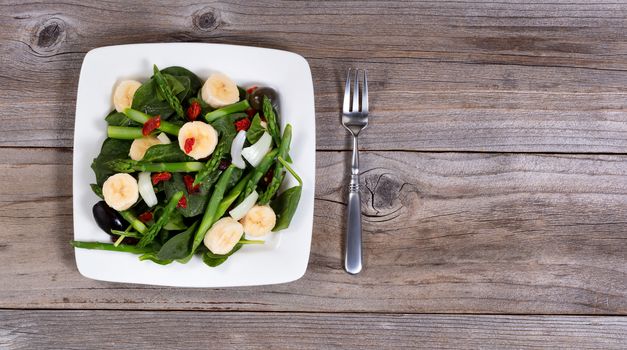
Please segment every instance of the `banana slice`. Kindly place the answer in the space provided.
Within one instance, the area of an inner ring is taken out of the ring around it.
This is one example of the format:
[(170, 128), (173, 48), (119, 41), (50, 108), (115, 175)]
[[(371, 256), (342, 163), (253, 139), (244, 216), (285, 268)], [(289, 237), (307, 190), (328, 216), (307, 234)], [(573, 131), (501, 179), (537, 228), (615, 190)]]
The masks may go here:
[(109, 177), (104, 183), (102, 188), (102, 192), (104, 199), (108, 206), (118, 211), (122, 211), (128, 209), (135, 203), (136, 203), (139, 197), (139, 193), (137, 180), (129, 174), (125, 173), (119, 173)]
[(119, 83), (114, 90), (113, 97), (113, 103), (115, 108), (117, 112), (123, 112), (125, 108), (131, 107), (134, 95), (137, 89), (142, 85), (140, 82), (133, 80), (124, 80)]
[(268, 205), (260, 206), (261, 205), (256, 205), (250, 209), (246, 215), (240, 222), (242, 223), (244, 230), (247, 236), (256, 237), (266, 236), (274, 227), (276, 223), (276, 216), (272, 208)]
[(218, 108), (235, 103), (239, 101), (239, 91), (236, 84), (226, 75), (221, 73), (213, 73), (204, 84), (201, 90), (201, 98), (213, 108)]
[[(210, 125), (202, 121), (186, 122), (181, 128), (179, 132), (178, 138), (180, 149), (188, 155), (197, 160), (198, 159), (204, 158), (212, 154), (218, 142), (218, 132)], [(193, 141), (189, 143), (187, 148), (188, 139), (193, 139)]]
[(147, 149), (154, 145), (160, 144), (162, 143), (157, 137), (153, 136), (146, 136), (141, 138), (135, 139), (132, 143), (130, 148), (129, 153), (130, 158), (137, 161), (142, 159), (146, 153)]
[(204, 241), (205, 246), (212, 252), (215, 254), (226, 254), (232, 250), (239, 241), (244, 231), (243, 227), (240, 223), (229, 217), (225, 217), (214, 223), (205, 236)]

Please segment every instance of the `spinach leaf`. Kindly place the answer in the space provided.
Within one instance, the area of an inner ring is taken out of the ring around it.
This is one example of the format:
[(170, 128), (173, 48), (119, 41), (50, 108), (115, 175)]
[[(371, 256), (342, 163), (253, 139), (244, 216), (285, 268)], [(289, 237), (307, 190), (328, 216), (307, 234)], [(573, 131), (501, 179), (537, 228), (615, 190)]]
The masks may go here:
[(176, 77), (175, 77), (183, 87), (183, 90), (177, 94), (176, 93), (176, 97), (180, 100), (178, 101), (183, 101), (187, 100), (187, 98), (193, 96), (189, 94), (191, 93), (191, 84), (189, 78), (184, 76), (178, 76)]
[(191, 92), (190, 96), (196, 95), (198, 91), (202, 86), (202, 82), (197, 75), (190, 71), (185, 68), (178, 66), (172, 66), (161, 70), (161, 72), (165, 74), (169, 74), (173, 76), (182, 77), (186, 77), (189, 79)]
[(199, 190), (191, 194), (187, 190), (186, 186), (183, 179), (184, 174), (178, 173), (174, 173), (171, 179), (164, 184), (166, 198), (169, 200), (176, 192), (183, 191), (186, 198), (187, 204), (186, 208), (177, 208), (177, 211), (181, 213), (185, 217), (192, 217), (203, 213), (209, 198), (208, 194), (213, 184), (217, 180), (217, 176), (211, 177), (200, 183)]
[(185, 154), (179, 147), (178, 140), (169, 144), (159, 144), (151, 146), (146, 152), (142, 161), (147, 163), (164, 162), (187, 162), (194, 161), (194, 159)]
[(292, 175), (297, 181), (299, 185), (288, 189), (276, 198), (270, 205), (274, 211), (277, 217), (276, 224), (272, 231), (278, 231), (288, 227), (298, 206), (299, 201), (301, 196), (303, 183), (302, 180), (285, 160), (280, 155), (277, 159)]
[(216, 267), (220, 265), (225, 262), (228, 258), (230, 256), (239, 250), (243, 245), (238, 243), (229, 253), (223, 255), (215, 254), (209, 251), (205, 252), (202, 256), (203, 262), (207, 265), (211, 267)]
[(95, 173), (97, 185), (101, 186), (107, 178), (115, 173), (106, 165), (109, 161), (128, 158), (128, 154), (131, 146), (132, 140), (124, 140), (107, 138), (103, 143), (100, 154), (92, 161), (91, 167)]
[(102, 193), (102, 187), (96, 184), (90, 184), (90, 186), (92, 190), (94, 193), (95, 194), (102, 199), (104, 199), (104, 197)]
[(164, 225), (163, 229), (166, 230), (183, 230), (187, 228), (187, 225), (185, 224), (183, 215), (180, 212), (176, 211), (170, 215), (170, 218), (168, 222)]
[(166, 75), (161, 73), (157, 66), (153, 64), (153, 79), (156, 84), (159, 95), (167, 101), (170, 106), (175, 112), (178, 118), (182, 119), (185, 115), (181, 102), (176, 96), (177, 93), (179, 93), (177, 86), (170, 86), (172, 82), (168, 77), (172, 77), (178, 84), (178, 80), (170, 75)]
[(173, 260), (161, 259), (158, 258), (156, 252), (149, 252), (140, 256), (139, 259), (140, 261), (149, 260), (160, 265), (167, 265), (173, 262)]
[(261, 124), (261, 119), (258, 113), (253, 117), (253, 118), (250, 126), (246, 134), (246, 139), (252, 144), (256, 143), (266, 130)]
[[(132, 104), (132, 109), (138, 110), (150, 115), (160, 115), (162, 120), (166, 120), (174, 113), (174, 109), (170, 105), (163, 97), (158, 90), (157, 85), (153, 78), (151, 78), (144, 83), (135, 93)], [(184, 90), (184, 86), (174, 77), (169, 75), (165, 78), (169, 86), (172, 83), (172, 87), (180, 92)]]
[(133, 121), (126, 117), (123, 113), (117, 112), (115, 110), (109, 114), (105, 119), (106, 122), (111, 126), (140, 126), (140, 124)]
[[(171, 90), (173, 95), (177, 95), (180, 93), (185, 91), (185, 82), (186, 80), (189, 84), (188, 79), (180, 79), (177, 77), (167, 74), (163, 74), (168, 86)], [(160, 89), (156, 89), (157, 97), (161, 100), (167, 100), (161, 93)]]
[(199, 222), (196, 222), (186, 230), (176, 235), (168, 240), (161, 248), (157, 254), (157, 258), (161, 260), (168, 260), (181, 259), (189, 255), (191, 251), (192, 245), (192, 241), (196, 227)]
[(290, 224), (298, 205), (302, 191), (302, 185), (292, 187), (286, 190), (270, 203), (270, 205), (276, 214), (276, 223), (272, 231), (275, 232), (287, 228)]

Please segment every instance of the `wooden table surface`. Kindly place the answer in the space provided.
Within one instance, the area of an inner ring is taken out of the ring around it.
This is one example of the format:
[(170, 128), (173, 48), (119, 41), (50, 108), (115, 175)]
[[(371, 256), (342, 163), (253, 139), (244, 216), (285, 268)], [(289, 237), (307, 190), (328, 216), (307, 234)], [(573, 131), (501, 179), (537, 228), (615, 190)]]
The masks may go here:
[[(37, 2), (8, 0), (0, 2), (0, 310), (0, 349), (60, 349), (160, 347), (167, 348), (389, 348), (626, 348), (627, 341), (627, 3), (621, 1), (484, 1), (374, 2), (161, 1), (156, 3), (100, 1)], [(184, 41), (240, 44), (289, 50), (304, 56), (310, 64), (314, 82), (317, 120), (317, 179), (312, 250), (306, 275), (296, 282), (272, 286), (214, 289), (182, 289), (99, 282), (83, 278), (77, 271), (72, 247), (72, 143), (77, 82), (84, 53), (95, 47), (129, 43)], [(349, 159), (349, 138), (338, 122), (345, 69), (355, 66), (369, 69), (371, 124), (361, 139), (365, 270), (358, 276), (346, 275), (341, 266), (346, 200), (346, 171)]]

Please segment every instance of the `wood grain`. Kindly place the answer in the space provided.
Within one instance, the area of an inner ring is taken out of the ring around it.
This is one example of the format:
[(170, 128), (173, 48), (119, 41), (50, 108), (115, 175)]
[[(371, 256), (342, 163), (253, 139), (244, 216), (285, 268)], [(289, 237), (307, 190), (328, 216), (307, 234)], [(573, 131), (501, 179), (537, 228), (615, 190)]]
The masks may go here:
[(45, 3), (33, 2), (0, 4), (0, 63), (3, 68), (0, 77), (0, 146), (71, 147), (77, 82), (82, 59), (87, 51), (98, 46), (145, 42), (196, 41), (261, 46), (295, 51), (307, 58), (311, 66), (315, 84), (317, 119), (317, 145), (320, 150), (348, 150), (346, 132), (339, 127), (340, 94), (346, 67), (357, 66), (369, 69), (371, 100), (371, 128), (363, 135), (362, 148), (372, 150), (425, 150), (523, 152), (627, 153), (627, 50), (626, 3), (568, 2), (461, 2), (457, 1), (392, 3), (331, 1), (307, 2), (236, 1), (204, 3), (181, 1), (174, 5), (167, 1), (147, 3), (90, 1)]
[(251, 288), (213, 289), (177, 289), (98, 282), (83, 278), (76, 270), (73, 252), (68, 243), (72, 236), (71, 215), (71, 152), (67, 150), (0, 148), (0, 172), (4, 173), (0, 187), (0, 216), (2, 223), (0, 238), (0, 281), (11, 281), (0, 285), (0, 308), (54, 308), (284, 311), (442, 313), (627, 314), (627, 267), (625, 263), (627, 210), (627, 157), (612, 155), (550, 155), (385, 152), (367, 152), (362, 156), (363, 183), (365, 270), (357, 277), (348, 275), (341, 269), (345, 200), (342, 183), (337, 174), (345, 174), (348, 152), (317, 152), (317, 182), (312, 250), (307, 274), (295, 283)]
[(331, 314), (238, 313), (82, 311), (27, 311), (7, 310), (0, 312), (0, 347), (7, 350), (48, 348), (55, 349), (153, 348), (180, 349), (204, 347), (208, 344), (217, 349), (397, 349), (417, 348), (426, 349), (519, 349), (523, 348), (622, 349), (627, 341), (627, 317), (575, 317), (553, 316), (548, 317), (496, 316), (393, 315)]

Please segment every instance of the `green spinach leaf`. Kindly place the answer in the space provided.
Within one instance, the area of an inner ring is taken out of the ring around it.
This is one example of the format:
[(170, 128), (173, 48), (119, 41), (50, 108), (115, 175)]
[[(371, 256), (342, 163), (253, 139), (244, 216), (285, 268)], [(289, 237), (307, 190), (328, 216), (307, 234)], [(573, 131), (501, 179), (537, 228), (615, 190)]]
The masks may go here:
[(289, 226), (291, 221), (298, 206), (302, 191), (302, 185), (292, 187), (286, 190), (275, 199), (270, 204), (276, 215), (276, 223), (272, 231), (278, 231), (286, 228)]
[(184, 174), (178, 173), (174, 173), (171, 179), (164, 184), (166, 198), (169, 200), (176, 192), (183, 191), (186, 198), (187, 204), (186, 208), (177, 207), (177, 211), (181, 213), (185, 217), (192, 217), (203, 213), (207, 204), (209, 198), (208, 194), (213, 184), (217, 180), (217, 176), (211, 177), (200, 183), (199, 190), (190, 194), (187, 190), (184, 180), (183, 181)]
[(203, 261), (205, 264), (211, 267), (216, 267), (220, 265), (226, 261), (229, 257), (240, 249), (244, 245), (239, 243), (228, 253), (223, 255), (215, 254), (209, 251), (207, 251), (202, 255)]
[(107, 138), (103, 143), (100, 154), (92, 161), (91, 167), (95, 173), (97, 185), (101, 186), (107, 178), (115, 173), (105, 164), (110, 161), (120, 159), (127, 159), (132, 140), (124, 140)]
[(181, 259), (189, 255), (191, 251), (192, 245), (192, 241), (196, 227), (199, 222), (196, 222), (186, 230), (176, 235), (168, 240), (161, 248), (157, 254), (157, 258), (161, 260), (170, 260)]
[(190, 88), (191, 92), (189, 97), (196, 95), (198, 91), (202, 86), (202, 82), (198, 76), (185, 68), (178, 66), (172, 66), (161, 70), (161, 72), (165, 74), (169, 74), (173, 76), (181, 77), (185, 77), (189, 79), (190, 83)]
[(253, 118), (250, 126), (246, 134), (246, 139), (252, 144), (256, 143), (266, 130), (261, 124), (261, 119), (258, 113), (253, 117)]
[(175, 141), (169, 144), (159, 144), (151, 146), (146, 152), (142, 161), (147, 163), (166, 162), (189, 162), (194, 161), (194, 159), (185, 154), (180, 148), (177, 139)]
[(111, 126), (140, 126), (140, 124), (133, 121), (126, 117), (123, 113), (117, 112), (115, 110), (109, 114), (105, 119), (106, 122)]

